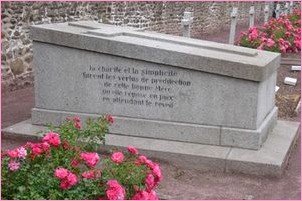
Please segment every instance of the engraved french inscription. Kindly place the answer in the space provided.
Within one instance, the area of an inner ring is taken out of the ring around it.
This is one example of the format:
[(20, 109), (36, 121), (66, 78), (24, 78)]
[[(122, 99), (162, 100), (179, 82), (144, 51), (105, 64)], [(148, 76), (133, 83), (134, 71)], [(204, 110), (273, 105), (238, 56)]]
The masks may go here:
[(100, 101), (105, 103), (116, 104), (133, 105), (162, 108), (165, 109), (173, 108), (177, 101), (177, 97), (175, 94), (175, 87), (181, 86), (182, 87), (191, 87), (192, 85), (191, 81), (181, 79), (179, 74), (180, 73), (174, 70), (153, 70), (133, 67), (121, 66), (94, 66), (90, 65), (86, 71), (82, 73), (82, 78), (85, 79), (99, 80), (96, 83), (100, 85), (100, 94), (101, 92)]

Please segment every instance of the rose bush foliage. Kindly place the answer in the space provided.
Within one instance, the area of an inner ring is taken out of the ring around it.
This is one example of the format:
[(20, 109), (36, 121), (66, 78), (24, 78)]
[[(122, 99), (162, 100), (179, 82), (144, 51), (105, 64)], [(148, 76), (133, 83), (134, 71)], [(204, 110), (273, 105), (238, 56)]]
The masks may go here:
[(278, 52), (284, 53), (297, 52), (301, 51), (301, 15), (300, 10), (295, 10), (292, 14), (286, 15), (282, 15), (277, 19), (273, 18), (271, 19), (261, 27), (253, 27), (248, 30), (248, 32), (242, 32), (240, 37), (236, 44), (240, 46), (269, 51)]
[[(113, 119), (109, 114), (96, 120), (89, 119), (84, 128), (79, 117), (69, 118), (57, 129), (51, 128), (50, 132), (46, 133), (40, 142), (28, 142), (23, 146), (10, 150), (1, 153), (2, 169), (1, 175), (2, 199), (25, 199), (29, 200), (38, 199), (48, 199), (52, 200), (73, 199), (81, 200), (104, 199), (114, 200), (133, 199), (145, 200), (152, 199), (158, 199), (155, 190), (162, 178), (161, 170), (158, 164), (153, 162), (144, 155), (140, 155), (137, 149), (130, 145), (126, 153), (119, 151), (115, 151), (109, 156), (101, 156), (93, 150), (98, 147), (95, 140), (103, 141), (106, 132), (108, 132), (108, 125), (113, 124)], [(79, 143), (80, 139), (85, 140), (86, 143)]]

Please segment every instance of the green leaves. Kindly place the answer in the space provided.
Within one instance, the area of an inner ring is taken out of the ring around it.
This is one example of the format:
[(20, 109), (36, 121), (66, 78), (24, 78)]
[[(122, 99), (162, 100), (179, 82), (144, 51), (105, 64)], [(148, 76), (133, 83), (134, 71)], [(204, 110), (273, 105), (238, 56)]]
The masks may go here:
[[(89, 199), (93, 200), (106, 197), (107, 184), (108, 180), (116, 180), (122, 185), (126, 192), (126, 198), (131, 199), (137, 190), (146, 188), (145, 183), (146, 175), (151, 171), (144, 165), (139, 165), (135, 162), (139, 159), (137, 154), (126, 153), (122, 161), (117, 163), (113, 161), (108, 157), (102, 156), (100, 163), (87, 166), (87, 161), (90, 162), (99, 157), (95, 152), (100, 144), (105, 139), (105, 135), (108, 131), (109, 124), (114, 122), (112, 116), (105, 116), (95, 119), (87, 119), (86, 123), (82, 126), (79, 118), (69, 119), (57, 128), (50, 126), (49, 129), (59, 134), (55, 135), (57, 143), (53, 144), (50, 132), (41, 143), (29, 143), (23, 147), (27, 152), (26, 158), (13, 156), (3, 155), (2, 160), (1, 178), (2, 198), (11, 200), (14, 199), (25, 200), (42, 199), (59, 200), (68, 199), (85, 200)], [(9, 165), (12, 161), (21, 165), (16, 169), (9, 169)], [(92, 152), (93, 158), (89, 157), (83, 159), (83, 152)], [(56, 171), (58, 167), (67, 171), (66, 176), (62, 176), (62, 172)], [(74, 182), (69, 187), (66, 183), (63, 182)], [(72, 181), (68, 181), (70, 175), (72, 175)], [(44, 151), (42, 146), (46, 147)]]

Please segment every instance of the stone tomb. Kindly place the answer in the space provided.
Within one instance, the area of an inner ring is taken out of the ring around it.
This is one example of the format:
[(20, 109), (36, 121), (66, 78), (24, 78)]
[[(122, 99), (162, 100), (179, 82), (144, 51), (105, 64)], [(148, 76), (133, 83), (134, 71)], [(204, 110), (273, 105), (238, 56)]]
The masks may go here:
[[(35, 106), (32, 111), (31, 125), (27, 121), (7, 129), (12, 133), (21, 133), (22, 125), (30, 130), (50, 123), (58, 125), (68, 116), (95, 117), (105, 113), (114, 115), (115, 120), (106, 139), (106, 145), (121, 146), (134, 145), (156, 157), (180, 163), (185, 166), (189, 164), (201, 169), (208, 168), (226, 171), (239, 171), (254, 174), (267, 174), (280, 175), (292, 144), (295, 140), (299, 124), (277, 121), (277, 110), (275, 103), (276, 72), (280, 62), (280, 54), (205, 41), (144, 31), (128, 27), (120, 27), (93, 22), (84, 21), (80, 22), (40, 25), (32, 26), (31, 30), (33, 42), (35, 81)], [(284, 137), (283, 129), (291, 133)], [(274, 140), (282, 144), (271, 144)]]

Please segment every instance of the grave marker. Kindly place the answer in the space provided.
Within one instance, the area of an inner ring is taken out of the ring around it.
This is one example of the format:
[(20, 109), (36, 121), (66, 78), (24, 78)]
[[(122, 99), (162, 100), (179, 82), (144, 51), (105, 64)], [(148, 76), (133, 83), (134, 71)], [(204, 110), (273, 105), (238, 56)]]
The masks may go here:
[(234, 44), (236, 31), (237, 18), (238, 8), (234, 7), (233, 8), (231, 14), (231, 25), (229, 39), (229, 44)]
[(264, 23), (267, 23), (269, 18), (269, 5), (265, 5), (264, 12)]
[(280, 5), (279, 3), (278, 3), (275, 10), (276, 19), (278, 19), (280, 15), (281, 10)]
[(254, 16), (255, 13), (254, 6), (251, 6), (249, 12), (249, 28), (254, 27), (254, 22), (255, 14)]
[(185, 37), (189, 37), (190, 39), (190, 35), (191, 25), (193, 21), (193, 16), (192, 18), (193, 13), (191, 12), (184, 12), (184, 15), (182, 21), (181, 19), (182, 31), (182, 35)]
[(292, 14), (293, 12), (294, 2), (292, 0), (290, 3), (289, 9), (289, 13)]
[(289, 12), (289, 4), (290, 3), (286, 2), (284, 7), (284, 11), (283, 14), (287, 15)]

